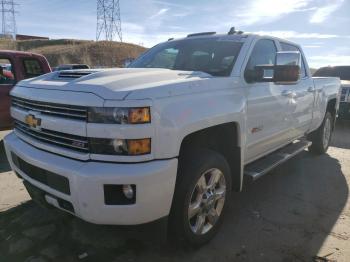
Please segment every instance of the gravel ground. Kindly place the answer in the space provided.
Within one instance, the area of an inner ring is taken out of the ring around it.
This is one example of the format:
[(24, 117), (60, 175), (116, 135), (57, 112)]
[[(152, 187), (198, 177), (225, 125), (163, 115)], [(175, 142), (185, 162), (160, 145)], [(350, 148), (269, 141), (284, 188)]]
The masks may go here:
[[(41, 208), (31, 201), (20, 180), (10, 171), (2, 148), (0, 148), (0, 261), (153, 261), (267, 261), (350, 261), (350, 200), (349, 196), (350, 174), (350, 123), (341, 122), (337, 125), (331, 148), (325, 156), (314, 156), (306, 151), (276, 169), (253, 184), (247, 185), (242, 193), (233, 194), (230, 208), (221, 230), (215, 239), (207, 245), (197, 250), (186, 250), (178, 248), (171, 244), (161, 245), (157, 227), (138, 227), (128, 228), (112, 226), (99, 226), (90, 224), (55, 210)], [(0, 139), (4, 134), (0, 132)]]

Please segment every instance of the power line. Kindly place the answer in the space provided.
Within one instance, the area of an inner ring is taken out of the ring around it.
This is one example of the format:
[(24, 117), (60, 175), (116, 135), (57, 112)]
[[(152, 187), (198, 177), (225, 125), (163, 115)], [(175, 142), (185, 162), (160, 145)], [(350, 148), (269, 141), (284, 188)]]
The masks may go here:
[(113, 41), (116, 35), (117, 35), (121, 43), (122, 41), (122, 31), (121, 24), (120, 9), (119, 0), (97, 0), (97, 18), (96, 37), (96, 41), (103, 39), (109, 41)]
[(17, 4), (12, 0), (1, 0), (0, 3), (0, 10), (2, 17), (2, 37), (11, 37), (12, 39), (16, 39), (17, 30), (15, 14), (17, 13), (15, 10), (15, 6), (19, 5)]

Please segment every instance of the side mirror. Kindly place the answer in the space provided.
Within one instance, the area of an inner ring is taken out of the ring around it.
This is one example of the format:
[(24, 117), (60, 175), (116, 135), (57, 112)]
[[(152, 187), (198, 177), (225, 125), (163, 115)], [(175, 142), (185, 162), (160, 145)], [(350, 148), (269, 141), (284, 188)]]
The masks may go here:
[(274, 72), (273, 79), (274, 82), (283, 83), (291, 83), (291, 84), (296, 82), (299, 81), (300, 77), (301, 60), (301, 56), (300, 52), (294, 51), (290, 51), (286, 52), (277, 52), (274, 68)]
[(300, 52), (294, 51), (286, 52), (277, 52), (274, 64), (266, 64), (256, 65), (253, 70), (245, 70), (245, 77), (248, 83), (256, 82), (273, 82), (285, 84), (293, 84), (299, 81), (300, 77), (301, 60), (301, 56)]

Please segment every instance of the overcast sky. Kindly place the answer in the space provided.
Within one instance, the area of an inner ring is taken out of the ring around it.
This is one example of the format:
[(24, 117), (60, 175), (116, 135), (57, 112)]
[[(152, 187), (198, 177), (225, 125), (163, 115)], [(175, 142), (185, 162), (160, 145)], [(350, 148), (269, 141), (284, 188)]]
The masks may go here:
[[(232, 25), (240, 30), (265, 34), (273, 35), (294, 41), (302, 45), (311, 66), (316, 67), (327, 65), (350, 64), (350, 0), (191, 0), (120, 0), (123, 35), (123, 41), (139, 44), (150, 47), (171, 37), (181, 37), (193, 32), (212, 31), (226, 33)], [(28, 34), (46, 36), (54, 38), (95, 39), (96, 31), (96, 0), (17, 0), (18, 5), (17, 24), (19, 34)]]

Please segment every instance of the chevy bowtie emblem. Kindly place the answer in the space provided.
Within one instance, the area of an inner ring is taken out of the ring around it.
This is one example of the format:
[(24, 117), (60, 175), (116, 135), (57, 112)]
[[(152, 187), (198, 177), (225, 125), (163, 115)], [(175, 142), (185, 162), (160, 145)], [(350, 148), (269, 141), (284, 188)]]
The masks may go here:
[(25, 117), (25, 123), (29, 125), (30, 127), (35, 128), (40, 127), (41, 123), (41, 119), (40, 118), (36, 118), (34, 115), (30, 114)]

